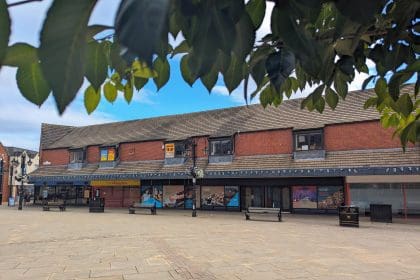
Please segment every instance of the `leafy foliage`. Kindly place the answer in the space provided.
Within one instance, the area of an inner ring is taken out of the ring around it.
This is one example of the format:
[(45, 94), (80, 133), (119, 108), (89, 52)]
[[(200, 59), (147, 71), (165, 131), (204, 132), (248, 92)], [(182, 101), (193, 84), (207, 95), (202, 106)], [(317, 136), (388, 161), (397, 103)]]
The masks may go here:
[[(323, 112), (326, 106), (334, 109), (341, 99), (345, 99), (348, 92), (348, 85), (354, 80), (356, 72), (372, 74), (364, 81), (362, 89), (374, 84), (376, 95), (367, 100), (365, 108), (374, 107), (382, 115), (381, 122), (386, 127), (394, 127), (404, 147), (408, 142), (419, 142), (419, 65), (420, 0), (372, 0), (366, 1), (326, 0), (322, 1), (300, 0), (277, 1), (269, 0), (252, 0), (246, 1), (232, 0), (216, 1), (194, 0), (123, 0), (118, 10), (114, 27), (96, 25), (88, 27), (88, 21), (97, 0), (55, 0), (48, 13), (41, 34), (41, 46), (37, 49), (23, 42), (7, 47), (10, 30), (10, 22), (6, 0), (0, 0), (0, 64), (18, 67), (17, 83), (23, 95), (35, 104), (40, 105), (52, 90), (60, 114), (74, 98), (86, 77), (90, 84), (85, 93), (85, 107), (90, 114), (98, 105), (102, 91), (107, 101), (114, 103), (120, 91), (127, 102), (131, 102), (135, 90), (140, 91), (151, 77), (158, 90), (167, 84), (170, 77), (170, 65), (168, 59), (181, 54), (180, 68), (183, 79), (191, 86), (199, 79), (210, 93), (221, 75), (229, 93), (243, 84), (245, 101), (258, 95), (262, 105), (279, 105), (285, 97), (289, 98), (293, 92), (310, 87), (315, 89), (301, 102), (302, 108)], [(260, 27), (265, 16), (271, 18), (271, 32), (256, 42), (256, 32)], [(414, 92), (401, 91), (402, 85), (416, 78)], [(98, 39), (97, 33), (115, 28), (115, 35)], [(172, 46), (167, 36), (179, 36), (183, 39), (179, 45)], [(275, 3), (271, 15), (265, 15), (268, 1)], [(251, 95), (247, 92), (249, 80), (256, 84), (256, 89)], [(376, 69), (368, 69), (367, 60), (372, 60)]]

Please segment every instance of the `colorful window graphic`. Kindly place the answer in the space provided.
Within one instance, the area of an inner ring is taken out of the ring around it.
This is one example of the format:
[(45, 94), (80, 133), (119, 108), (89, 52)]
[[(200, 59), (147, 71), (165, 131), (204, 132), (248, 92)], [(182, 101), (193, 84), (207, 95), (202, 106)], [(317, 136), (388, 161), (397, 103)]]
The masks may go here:
[(141, 204), (144, 206), (151, 206), (156, 205), (157, 208), (162, 208), (163, 187), (161, 186), (142, 186), (141, 189)]
[(225, 205), (228, 207), (239, 207), (239, 187), (237, 186), (225, 186), (225, 197), (224, 195)]
[(343, 203), (344, 199), (343, 191), (343, 187), (337, 186), (321, 186), (323, 187), (318, 187), (318, 208), (323, 209), (336, 209)]
[(100, 161), (113, 161), (115, 160), (115, 156), (116, 152), (115, 148), (104, 148), (100, 150)]
[(202, 187), (201, 192), (201, 206), (204, 207), (213, 207), (224, 206), (224, 187), (222, 186), (212, 186), (210, 187)]
[(184, 206), (184, 197), (185, 199), (184, 187), (183, 185), (179, 185), (177, 186), (164, 186), (163, 189), (163, 207), (168, 208), (183, 208)]
[(316, 186), (294, 186), (292, 187), (293, 193), (293, 207), (296, 208), (305, 208), (316, 209), (317, 207), (317, 191)]

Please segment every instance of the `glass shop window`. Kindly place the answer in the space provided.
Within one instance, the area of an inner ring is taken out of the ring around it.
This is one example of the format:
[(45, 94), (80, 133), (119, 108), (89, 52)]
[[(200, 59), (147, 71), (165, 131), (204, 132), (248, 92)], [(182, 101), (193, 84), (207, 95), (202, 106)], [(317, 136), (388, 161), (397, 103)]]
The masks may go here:
[(232, 155), (233, 153), (233, 148), (232, 139), (230, 138), (223, 138), (225, 139), (220, 139), (210, 140), (210, 155), (213, 156), (219, 156)]
[(301, 132), (296, 132), (295, 135), (295, 151), (299, 151), (318, 150), (322, 150), (323, 148), (323, 134), (321, 130), (317, 130), (319, 131)]

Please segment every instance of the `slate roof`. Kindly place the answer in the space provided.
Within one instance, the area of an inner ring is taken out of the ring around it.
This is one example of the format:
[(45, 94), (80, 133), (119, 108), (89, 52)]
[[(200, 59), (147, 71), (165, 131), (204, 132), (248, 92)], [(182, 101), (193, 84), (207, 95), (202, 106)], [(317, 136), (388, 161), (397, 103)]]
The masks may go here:
[[(336, 109), (332, 111), (327, 105), (323, 114), (300, 109), (301, 98), (284, 101), (279, 107), (269, 106), (264, 109), (260, 104), (193, 113), (152, 118), (79, 127), (74, 127), (46, 124), (42, 124), (41, 141), (41, 149), (70, 148), (78, 148), (93, 145), (101, 145), (140, 141), (159, 140), (179, 140), (194, 136), (208, 136), (212, 137), (232, 135), (237, 132), (245, 132), (288, 128), (299, 129), (318, 128), (329, 124), (355, 122), (379, 119), (378, 112), (372, 108), (364, 110), (363, 105), (367, 98), (373, 94), (372, 90), (355, 91), (348, 94), (346, 100), (341, 100)], [(413, 84), (403, 87), (402, 92), (413, 92)]]
[(6, 150), (8, 155), (11, 156), (20, 156), (24, 150), (26, 152), (31, 158), (35, 157), (38, 153), (37, 151), (34, 151), (17, 147), (13, 147), (9, 146), (10, 147), (5, 147)]

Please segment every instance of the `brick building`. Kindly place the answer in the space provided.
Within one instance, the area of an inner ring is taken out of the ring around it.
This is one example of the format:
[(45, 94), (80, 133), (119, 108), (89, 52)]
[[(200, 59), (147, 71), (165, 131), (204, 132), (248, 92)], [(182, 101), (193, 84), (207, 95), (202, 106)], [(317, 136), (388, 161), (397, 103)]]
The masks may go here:
[[(18, 190), (21, 184), (16, 178), (21, 176), (21, 165), (22, 153), (25, 151), (27, 155), (25, 161), (25, 166), (27, 175), (32, 172), (38, 168), (39, 159), (38, 152), (21, 148), (15, 147), (9, 147), (3, 146), (1, 142), (0, 143), (0, 203), (8, 203), (8, 198), (12, 197), (16, 202), (18, 197)], [(29, 197), (34, 191), (33, 185), (24, 182), (24, 191)]]
[[(302, 211), (323, 212), (336, 211), (336, 207), (342, 203), (355, 204), (366, 210), (372, 202), (392, 204), (394, 213), (406, 207), (411, 212), (420, 211), (420, 147), (411, 145), (403, 153), (398, 139), (392, 139), (393, 130), (381, 128), (378, 112), (372, 109), (362, 110), (365, 101), (373, 92), (352, 92), (333, 110), (327, 108), (323, 114), (300, 110), (300, 99), (285, 101), (281, 106), (263, 109), (260, 105), (255, 105), (114, 123), (81, 127), (74, 127), (43, 124), (41, 133), (40, 168), (29, 177), (35, 185), (35, 198), (66, 199), (68, 203), (83, 205), (92, 194), (97, 193), (104, 197), (107, 207), (125, 207), (133, 202), (156, 203), (157, 207), (187, 209), (192, 207), (193, 190), (190, 170), (195, 157), (197, 170), (203, 171), (204, 177), (197, 180), (195, 191), (198, 209), (241, 210), (248, 206), (280, 207), (285, 211), (298, 212)], [(414, 86), (405, 86), (404, 92), (412, 91)]]

